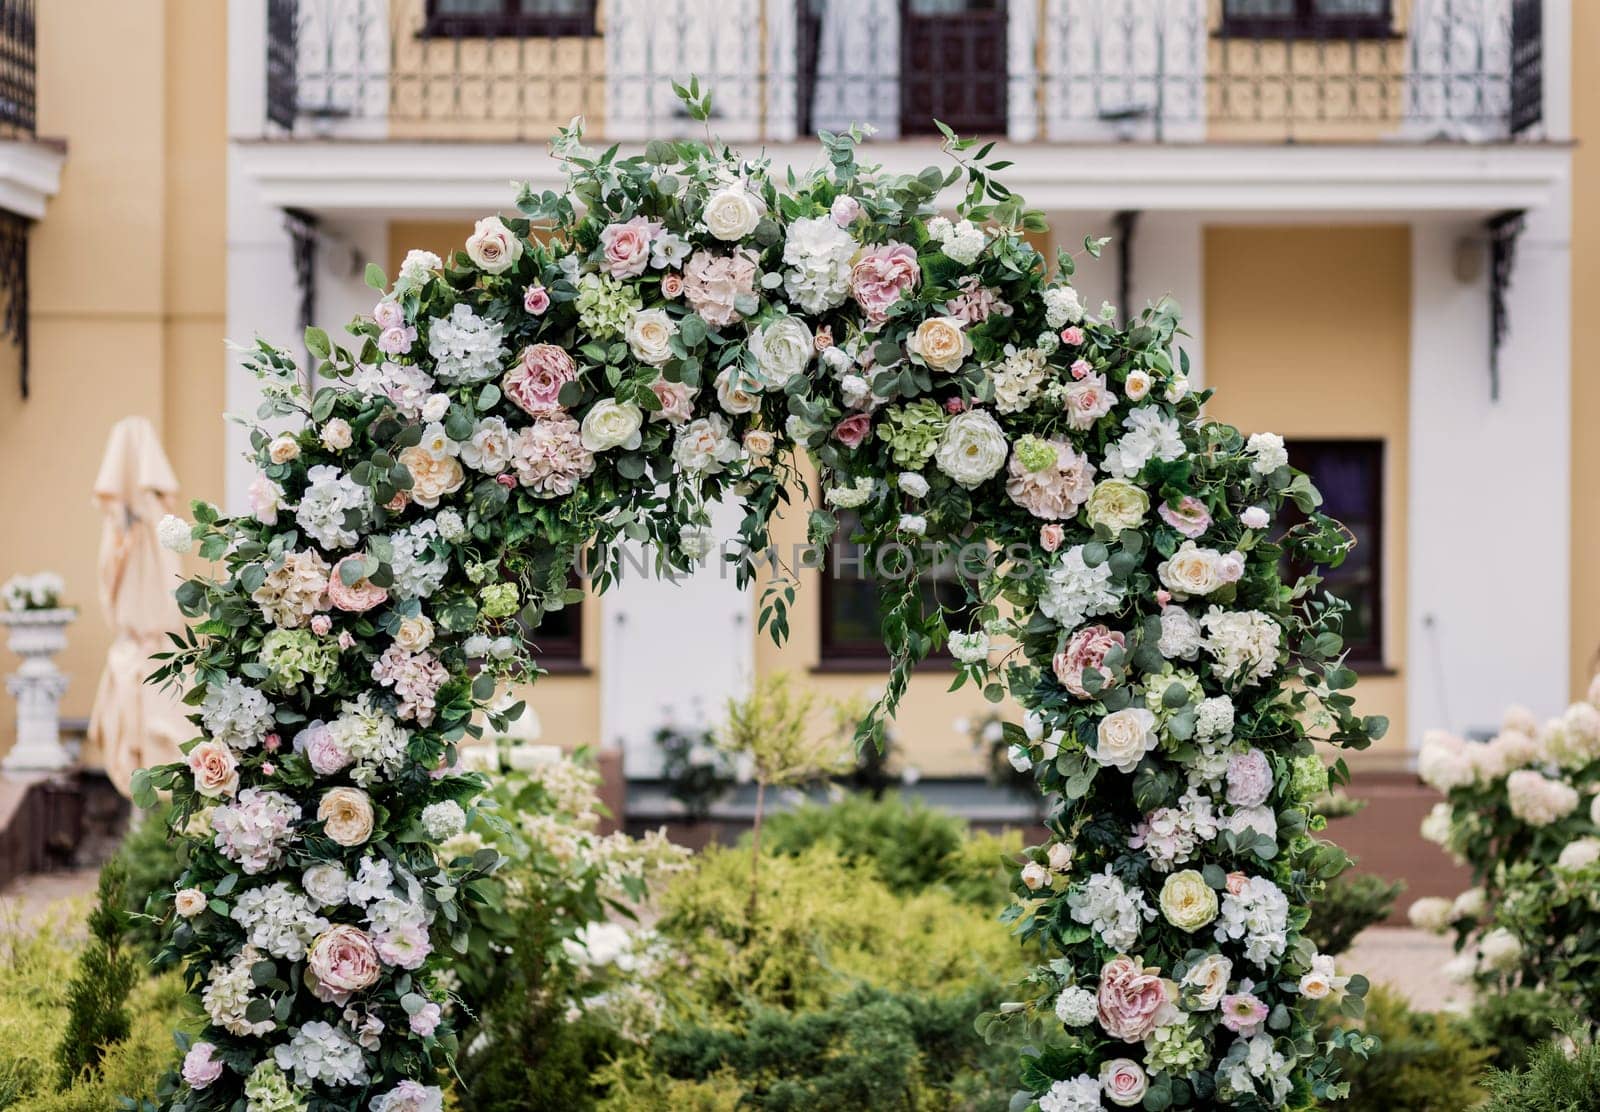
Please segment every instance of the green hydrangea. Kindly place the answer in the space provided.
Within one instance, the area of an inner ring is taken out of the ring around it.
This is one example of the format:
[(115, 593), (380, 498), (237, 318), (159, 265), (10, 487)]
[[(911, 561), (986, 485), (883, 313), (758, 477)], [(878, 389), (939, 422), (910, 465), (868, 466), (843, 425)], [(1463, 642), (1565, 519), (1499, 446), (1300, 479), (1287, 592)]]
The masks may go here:
[(1325, 793), (1329, 787), (1328, 771), (1320, 756), (1312, 753), (1296, 758), (1291, 762), (1291, 772), (1290, 789), (1293, 796), (1299, 799), (1310, 799)]
[(310, 681), (315, 691), (322, 692), (338, 667), (338, 651), (335, 643), (318, 637), (306, 629), (274, 629), (264, 637), (258, 653), (258, 662), (270, 672), (263, 682), (264, 687), (282, 692)]
[(1210, 1064), (1211, 1058), (1203, 1039), (1196, 1035), (1188, 1021), (1155, 1028), (1145, 1042), (1145, 1068), (1153, 1073), (1168, 1073), (1181, 1076), (1193, 1070), (1205, 1069)]
[[(1195, 673), (1188, 669), (1175, 669), (1169, 662), (1160, 673), (1147, 673), (1144, 683), (1146, 707), (1159, 717), (1166, 718), (1187, 708), (1194, 708), (1206, 697), (1201, 681)], [(1170, 700), (1168, 694), (1176, 684), (1186, 696), (1185, 701), (1174, 705), (1176, 698), (1175, 693)]]
[(927, 398), (889, 409), (877, 427), (876, 436), (890, 445), (893, 461), (900, 467), (918, 469), (933, 455), (950, 418), (936, 401)]
[(1029, 434), (1018, 439), (1014, 446), (1014, 454), (1028, 472), (1038, 472), (1050, 467), (1056, 462), (1057, 454), (1054, 446), (1042, 438)]
[(624, 332), (631, 314), (642, 307), (635, 288), (615, 278), (591, 273), (580, 279), (576, 306), (583, 329), (597, 336), (619, 336)]
[(246, 1112), (304, 1112), (306, 1105), (304, 1092), (292, 1086), (282, 1071), (273, 1060), (268, 1059), (259, 1063), (246, 1080), (244, 1090), (246, 1101)]
[(495, 583), (482, 588), (480, 595), (481, 610), (484, 616), (493, 619), (507, 618), (515, 614), (520, 604), (517, 586), (512, 583)]

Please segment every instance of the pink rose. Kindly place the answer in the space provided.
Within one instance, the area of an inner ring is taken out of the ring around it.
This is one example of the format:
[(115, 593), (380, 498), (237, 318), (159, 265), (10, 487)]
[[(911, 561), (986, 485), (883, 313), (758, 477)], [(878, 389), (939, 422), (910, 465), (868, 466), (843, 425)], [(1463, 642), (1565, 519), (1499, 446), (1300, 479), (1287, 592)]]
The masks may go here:
[(195, 789), (198, 793), (209, 798), (224, 798), (233, 796), (237, 790), (239, 782), (236, 757), (228, 746), (218, 741), (207, 740), (196, 744), (187, 755), (187, 763), (193, 777)]
[(1257, 997), (1247, 991), (1224, 996), (1220, 1007), (1222, 1023), (1228, 1029), (1243, 1037), (1251, 1037), (1260, 1030), (1268, 1015), (1268, 1007)]
[(871, 416), (867, 414), (855, 414), (840, 421), (833, 430), (833, 436), (847, 447), (853, 449), (859, 446), (871, 431)]
[(213, 1056), (216, 1049), (213, 1043), (203, 1041), (193, 1044), (185, 1056), (182, 1067), (183, 1080), (194, 1089), (204, 1089), (219, 1079), (224, 1069), (224, 1064)]
[(1144, 967), (1127, 955), (1120, 955), (1101, 968), (1097, 1013), (1100, 1024), (1110, 1036), (1129, 1042), (1140, 1042), (1173, 1010), (1172, 998), (1175, 994), (1169, 982), (1162, 979), (1158, 968)]
[(968, 407), (968, 403), (962, 398), (958, 396), (950, 398), (944, 403), (944, 407), (949, 414), (958, 414), (964, 412)]
[(369, 988), (379, 980), (381, 969), (377, 951), (365, 931), (347, 924), (336, 924), (320, 934), (312, 942), (308, 952), (306, 979), (317, 999), (343, 1006), (353, 994)]
[(430, 1037), (436, 1029), (442, 1017), (442, 1011), (439, 1004), (429, 1001), (409, 1017), (409, 1025), (412, 1032), (422, 1038)]
[(816, 351), (823, 352), (835, 345), (831, 326), (826, 325), (817, 329), (814, 335), (814, 347)]
[(551, 301), (548, 291), (541, 285), (531, 285), (525, 289), (523, 302), (525, 311), (536, 316), (543, 315), (549, 307)]
[(692, 416), (694, 391), (685, 383), (669, 381), (659, 375), (650, 385), (652, 391), (661, 403), (662, 409), (651, 414), (651, 419), (664, 420), (674, 425), (682, 424)]
[(1069, 427), (1081, 431), (1089, 429), (1102, 417), (1109, 413), (1115, 402), (1115, 396), (1107, 389), (1104, 375), (1091, 374), (1065, 387), (1065, 406)]
[(342, 650), (348, 650), (354, 646), (355, 641), (353, 636), (347, 629), (339, 633), (337, 640), (338, 647)]
[(1040, 532), (1040, 545), (1048, 553), (1054, 553), (1064, 541), (1065, 535), (1063, 526), (1053, 523), (1042, 526)]
[(381, 331), (402, 326), (406, 323), (403, 310), (397, 301), (390, 298), (385, 298), (376, 305), (373, 311), (374, 320)]
[(577, 368), (570, 354), (556, 344), (540, 343), (524, 348), (519, 364), (503, 377), (501, 387), (504, 394), (527, 413), (536, 416), (561, 410), (559, 396), (563, 386), (577, 379)]
[(1226, 772), (1227, 789), (1226, 794), (1227, 802), (1237, 807), (1246, 808), (1256, 807), (1265, 802), (1273, 786), (1273, 773), (1269, 760), (1260, 749), (1251, 748), (1241, 754), (1235, 754), (1229, 757)]
[(1093, 668), (1101, 672), (1103, 680), (1102, 690), (1114, 681), (1104, 668), (1104, 660), (1113, 647), (1126, 647), (1126, 636), (1099, 623), (1081, 628), (1070, 637), (1064, 650), (1056, 655), (1053, 661), (1053, 669), (1058, 679), (1068, 691), (1080, 698), (1089, 698), (1090, 694), (1083, 684), (1084, 669)]
[(661, 289), (663, 296), (672, 299), (676, 299), (683, 293), (684, 285), (683, 277), (675, 272), (670, 272), (662, 276), (661, 283)]
[(640, 216), (621, 224), (610, 224), (600, 232), (600, 242), (603, 258), (602, 266), (612, 276), (619, 279), (636, 277), (643, 273), (649, 261), (651, 240), (661, 231), (662, 224)]
[(921, 277), (915, 250), (904, 243), (891, 243), (864, 250), (851, 269), (850, 279), (851, 293), (873, 324), (880, 324), (887, 319), (888, 312), (904, 293), (914, 288)]
[(331, 620), (327, 614), (317, 614), (312, 617), (310, 621), (310, 627), (313, 633), (319, 636), (324, 636), (331, 630)]
[(1192, 539), (1197, 539), (1203, 535), (1213, 520), (1204, 504), (1192, 496), (1184, 495), (1175, 504), (1170, 501), (1163, 502), (1158, 509), (1160, 517), (1182, 535)]
[(1235, 583), (1243, 576), (1245, 565), (1244, 556), (1235, 549), (1221, 556), (1216, 565), (1216, 571), (1219, 579), (1224, 583)]
[(843, 229), (855, 221), (860, 214), (861, 208), (859, 201), (850, 195), (842, 195), (835, 198), (830, 207), (830, 215), (836, 224)]
[(1117, 1058), (1103, 1062), (1100, 1069), (1099, 1079), (1106, 1098), (1119, 1107), (1132, 1107), (1141, 1104), (1149, 1086), (1149, 1079), (1143, 1067), (1136, 1061), (1126, 1058)]
[(1172, 597), (1171, 592), (1163, 588), (1158, 588), (1155, 594), (1158, 603), (1161, 607), (1165, 608), (1171, 600)]
[(276, 752), (281, 744), (281, 738), (279, 734), (275, 732), (269, 732), (264, 737), (262, 741), (262, 748), (268, 752)]
[(1069, 326), (1061, 330), (1060, 337), (1063, 344), (1070, 346), (1078, 346), (1084, 342), (1085, 336), (1081, 327), (1075, 326)]
[(337, 609), (356, 613), (365, 612), (383, 604), (388, 598), (386, 589), (373, 584), (363, 575), (353, 583), (346, 583), (341, 571), (348, 565), (362, 566), (366, 558), (364, 554), (356, 553), (342, 558), (333, 568), (329, 578), (327, 591), (331, 604)]
[(1233, 872), (1226, 875), (1226, 891), (1233, 896), (1241, 894), (1247, 889), (1249, 877), (1242, 872)]
[(1251, 529), (1265, 529), (1270, 522), (1270, 517), (1267, 510), (1261, 506), (1250, 506), (1241, 513), (1241, 523)]
[(409, 353), (417, 337), (417, 329), (411, 326), (396, 326), (396, 327), (382, 329), (377, 344), (379, 350), (390, 355), (399, 355)]
[(1092, 366), (1086, 359), (1080, 358), (1071, 363), (1070, 372), (1075, 380), (1081, 380), (1087, 377), (1092, 371)]
[(337, 774), (352, 763), (353, 757), (336, 739), (334, 734), (322, 720), (315, 720), (297, 733), (293, 741), (293, 751), (305, 755), (314, 771), (321, 776), (329, 776)]

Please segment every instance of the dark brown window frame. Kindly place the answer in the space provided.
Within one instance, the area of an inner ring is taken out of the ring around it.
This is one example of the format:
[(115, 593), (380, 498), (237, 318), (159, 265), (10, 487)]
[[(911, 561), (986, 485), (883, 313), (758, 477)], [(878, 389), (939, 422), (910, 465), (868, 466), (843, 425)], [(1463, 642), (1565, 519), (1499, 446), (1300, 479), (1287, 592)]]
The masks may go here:
[(543, 14), (520, 11), (519, 0), (501, 0), (501, 10), (497, 12), (473, 13), (439, 12), (437, 0), (426, 0), (425, 19), (421, 34), (426, 37), (486, 38), (560, 37), (595, 37), (600, 34), (597, 17), (597, 0), (586, 0), (586, 11), (576, 14)]
[(1386, 39), (1399, 37), (1395, 26), (1392, 0), (1383, 0), (1383, 12), (1379, 14), (1328, 15), (1318, 10), (1315, 0), (1295, 0), (1293, 13), (1280, 17), (1261, 15), (1231, 15), (1229, 0), (1223, 0), (1221, 25), (1218, 33), (1223, 37), (1307, 39)]
[[(1387, 510), (1386, 487), (1388, 463), (1388, 443), (1382, 437), (1292, 437), (1285, 440), (1291, 464), (1311, 475), (1314, 485), (1318, 478), (1305, 466), (1311, 453), (1357, 447), (1375, 452), (1375, 463), (1368, 481), (1367, 497), (1372, 507), (1370, 544), (1374, 550), (1371, 593), (1373, 614), (1371, 637), (1365, 641), (1352, 643), (1346, 636), (1347, 663), (1356, 671), (1365, 674), (1387, 674), (1392, 672), (1386, 656), (1387, 645), (1386, 628), (1387, 615), (1385, 517)], [(1282, 523), (1286, 528), (1305, 518), (1286, 502)], [(1301, 574), (1309, 570), (1304, 564), (1290, 564), (1292, 573)]]

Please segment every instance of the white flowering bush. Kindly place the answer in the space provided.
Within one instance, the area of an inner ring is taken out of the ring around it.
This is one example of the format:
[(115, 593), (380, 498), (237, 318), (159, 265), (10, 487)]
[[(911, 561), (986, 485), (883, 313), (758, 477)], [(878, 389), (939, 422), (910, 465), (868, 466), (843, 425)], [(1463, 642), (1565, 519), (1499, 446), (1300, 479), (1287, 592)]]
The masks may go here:
[(1593, 955), (1600, 946), (1600, 702), (1600, 677), (1584, 698), (1542, 723), (1526, 708), (1510, 707), (1494, 737), (1474, 743), (1442, 731), (1428, 734), (1418, 756), (1419, 775), (1447, 797), (1425, 818), (1421, 832), (1471, 869), (1473, 886), (1453, 899), (1430, 897), (1413, 902), (1409, 917), (1418, 928), (1455, 935), (1457, 955), (1446, 972), (1490, 994), (1522, 988), (1541, 990), (1589, 1012), (1600, 986)]
[[(1304, 564), (1340, 560), (1347, 542), (1276, 439), (1208, 422), (1186, 378), (1174, 306), (1163, 303), (1121, 328), (1111, 306), (1091, 317), (1070, 284), (1075, 257), (1043, 258), (1024, 237), (1045, 224), (990, 175), (988, 149), (948, 136), (955, 168), (892, 176), (856, 161), (857, 132), (822, 137), (825, 167), (788, 180), (714, 142), (653, 142), (639, 158), (587, 152), (572, 128), (554, 146), (570, 177), (566, 192), (521, 193), (516, 217), (487, 217), (449, 260), (414, 251), (393, 283), (369, 269), (381, 299), (344, 347), (312, 328), (316, 391), (286, 353), (260, 342), (248, 355), (265, 388), (260, 417), (295, 424), (290, 432), (253, 431), (252, 514), (227, 520), (200, 504), (188, 539), (215, 568), (177, 592), (193, 625), (162, 670), (186, 679), (199, 733), (183, 761), (141, 776), (140, 793), (172, 792), (175, 829), (190, 843), (184, 918), (172, 936), (209, 1020), (165, 1106), (187, 1112), (438, 1108), (440, 1075), (459, 1050), (457, 1018), (433, 1007), (478, 944), (470, 926), (496, 907), (498, 849), (440, 853), (485, 786), (460, 758), (500, 680), (535, 678), (539, 652), (523, 633), (573, 597), (567, 575), (581, 550), (600, 590), (616, 580), (622, 541), (649, 543), (664, 570), (710, 557), (710, 501), (740, 502), (742, 526), (718, 554), (744, 586), (769, 570), (759, 624), (781, 640), (794, 585), (769, 552), (769, 522), (796, 497), (803, 451), (821, 473), (808, 533), (820, 546), (838, 529), (834, 508), (858, 509), (860, 541), (884, 573), (883, 630), (893, 670), (858, 739), (878, 745), (914, 665), (953, 636), (959, 679), (1028, 708), (1031, 726), (1005, 727), (1049, 807), (1050, 842), (1029, 852), (1011, 922), (1049, 957), (1008, 1019), (1040, 1029), (1022, 1074), (1029, 1101), (1048, 1111), (1105, 1099), (1155, 1108), (1274, 1107), (1337, 1094), (1331, 1057), (1314, 1039), (1319, 999), (1358, 1009), (1362, 983), (1330, 975), (1303, 934), (1309, 899), (1347, 858), (1316, 839), (1306, 803), (1314, 737), (1359, 748), (1384, 726), (1355, 714), (1337, 631), (1342, 606), (1280, 575), (1286, 553)], [(957, 555), (968, 600), (961, 619), (924, 607), (918, 575)], [(1094, 1022), (1067, 1027), (1056, 1013), (1063, 989), (1095, 993)], [(1308, 517), (1286, 532), (1272, 527), (1287, 501)], [(938, 216), (938, 197), (960, 187), (954, 216)], [(707, 119), (710, 105), (688, 90), (690, 114)]]

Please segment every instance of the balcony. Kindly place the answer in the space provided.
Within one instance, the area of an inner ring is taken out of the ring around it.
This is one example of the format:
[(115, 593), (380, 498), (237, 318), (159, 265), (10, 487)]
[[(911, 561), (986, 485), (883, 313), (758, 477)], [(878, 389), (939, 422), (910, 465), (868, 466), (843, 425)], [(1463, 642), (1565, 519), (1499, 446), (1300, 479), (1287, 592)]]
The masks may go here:
[(716, 132), (731, 141), (781, 143), (855, 121), (870, 122), (884, 139), (924, 137), (936, 116), (965, 133), (1002, 135), (1019, 142), (1250, 143), (1410, 142), (1497, 143), (1536, 132), (1541, 118), (1541, 0), (542, 0), (268, 0), (265, 138), (538, 142), (575, 115), (584, 115), (595, 138), (622, 141), (691, 134), (699, 129), (679, 114), (668, 80), (695, 74), (716, 93)]

